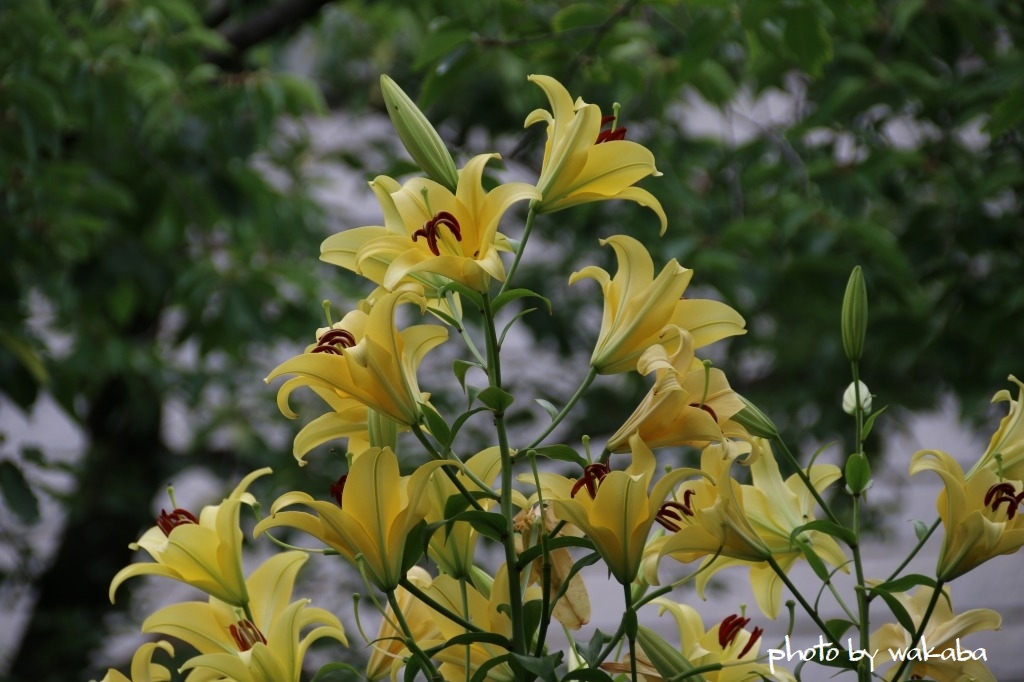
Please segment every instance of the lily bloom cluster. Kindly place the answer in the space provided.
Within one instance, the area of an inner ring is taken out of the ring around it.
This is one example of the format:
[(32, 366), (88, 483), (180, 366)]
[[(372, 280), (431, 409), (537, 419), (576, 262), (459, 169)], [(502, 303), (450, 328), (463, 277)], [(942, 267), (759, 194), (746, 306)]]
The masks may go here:
[[(288, 401), (297, 388), (308, 388), (328, 409), (299, 430), (292, 452), (301, 467), (313, 450), (329, 442), (345, 449), (345, 458), (327, 465), (341, 475), (328, 491), (282, 493), (252, 532), (290, 548), (278, 535), (305, 533), (357, 571), (381, 611), (381, 628), (363, 651), (367, 679), (491, 680), (628, 679), (792, 680), (791, 674), (764, 662), (762, 624), (779, 617), (785, 586), (830, 640), (841, 627), (824, 621), (787, 576), (794, 564), (805, 560), (822, 580), (857, 565), (858, 614), (834, 594), (868, 645), (868, 592), (898, 606), (902, 588), (861, 576), (858, 532), (842, 525), (823, 497), (845, 474), (833, 463), (800, 467), (767, 417), (732, 389), (725, 373), (697, 355), (711, 345), (746, 333), (743, 316), (723, 302), (685, 297), (694, 273), (673, 259), (660, 266), (636, 237), (619, 233), (600, 240), (617, 258), (615, 274), (593, 264), (566, 276), (568, 285), (599, 286), (604, 306), (585, 380), (560, 409), (548, 404), (551, 423), (530, 441), (514, 443), (505, 421), (523, 402), (503, 385), (498, 311), (543, 294), (512, 286), (532, 232), (544, 215), (591, 202), (620, 199), (651, 209), (664, 233), (669, 221), (656, 197), (636, 183), (658, 175), (652, 152), (628, 137), (621, 121), (571, 94), (553, 77), (531, 76), (549, 103), (526, 116), (525, 126), (543, 124), (547, 136), (536, 182), (493, 182), (486, 177), (498, 154), (473, 156), (460, 170), (428, 120), (390, 78), (381, 79), (388, 111), (405, 146), (425, 174), (404, 181), (380, 175), (369, 184), (381, 207), (383, 225), (350, 228), (323, 241), (321, 258), (367, 280), (371, 292), (336, 322), (330, 317), (304, 352), (273, 368), (266, 381), (288, 377), (278, 390), (278, 405), (287, 418), (299, 417)], [(155, 561), (131, 564), (114, 578), (109, 596), (130, 576), (157, 575), (189, 584), (208, 594), (208, 601), (168, 605), (145, 619), (143, 632), (179, 639), (197, 652), (180, 667), (191, 680), (299, 681), (308, 646), (321, 638), (349, 644), (338, 617), (291, 595), (307, 553), (288, 548), (244, 577), (239, 510), (255, 501), (246, 488), (267, 469), (250, 474), (223, 503), (194, 514), (174, 508), (135, 544)], [(903, 581), (936, 589), (918, 592), (874, 638), (914, 645), (935, 610), (942, 583), (1024, 543), (1017, 508), (1024, 496), (1019, 400), (982, 461), (966, 477), (948, 454), (919, 452), (911, 470), (938, 470), (948, 485), (939, 512), (948, 530), (937, 578)], [(551, 442), (550, 436), (598, 376), (627, 373), (649, 378), (650, 390), (594, 458), (583, 433), (576, 444)], [(694, 586), (701, 598), (716, 573), (739, 565), (748, 570), (760, 615), (736, 613), (707, 629), (696, 609), (667, 597), (689, 577), (661, 587), (662, 573), (699, 560)], [(600, 561), (621, 588), (623, 618), (615, 634), (555, 650), (547, 639), (554, 620), (569, 633), (589, 624), (592, 609), (582, 569)], [(420, 386), (421, 366), (430, 351), (460, 336), (468, 357), (454, 366), (469, 408), (453, 418), (441, 414)], [(151, 660), (157, 651), (173, 654), (172, 644), (161, 641), (140, 647), (132, 666), (132, 680), (169, 679), (169, 669)], [(466, 448), (458, 432), (480, 412), (493, 423), (494, 441)], [(675, 617), (681, 641), (671, 643), (638, 621), (656, 608)], [(847, 465), (847, 489), (859, 501), (869, 473), (862, 462), (858, 474)], [(682, 447), (700, 451), (700, 467), (676, 466)], [(501, 231), (518, 212), (525, 212), (524, 226), (514, 239)], [(541, 456), (559, 460), (569, 475), (538, 467)], [(498, 568), (480, 541), (482, 535), (502, 552)], [(486, 378), (486, 388), (467, 385), (468, 370)], [(935, 616), (957, 624), (951, 609)], [(107, 681), (128, 679), (112, 670)], [(511, 324), (532, 310), (517, 310)]]

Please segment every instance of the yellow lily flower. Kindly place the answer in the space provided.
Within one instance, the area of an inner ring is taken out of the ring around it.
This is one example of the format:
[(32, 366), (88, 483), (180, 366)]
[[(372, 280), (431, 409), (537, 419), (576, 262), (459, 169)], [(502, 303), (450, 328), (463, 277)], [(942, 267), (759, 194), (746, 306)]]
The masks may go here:
[(911, 475), (928, 470), (934, 471), (943, 479), (944, 487), (937, 499), (938, 510), (945, 532), (938, 562), (937, 579), (948, 582), (996, 556), (1016, 553), (1024, 544), (1024, 514), (1016, 514), (1024, 495), (1024, 481), (1001, 479), (992, 468), (977, 468), (970, 477), (965, 477), (959, 463), (947, 453), (934, 450), (922, 450), (913, 456), (910, 468)]
[[(693, 336), (684, 330), (677, 330), (678, 345), (672, 356), (662, 344), (653, 345), (644, 352), (637, 364), (637, 370), (645, 375), (655, 372), (655, 384), (628, 419), (609, 439), (607, 446), (612, 453), (625, 451), (631, 435), (637, 434), (652, 448), (687, 445), (703, 448), (711, 443), (727, 444), (732, 456), (751, 451), (751, 437), (744, 427), (730, 418), (744, 408), (742, 400), (731, 388), (724, 373), (716, 368), (707, 368), (694, 357)], [(757, 457), (755, 448), (750, 457)]]
[(733, 462), (723, 444), (707, 446), (702, 453), (701, 468), (704, 478), (686, 482), (675, 492), (675, 499), (664, 507), (660, 520), (673, 533), (653, 540), (646, 549), (644, 560), (645, 577), (650, 584), (659, 584), (657, 565), (661, 558), (667, 555), (684, 563), (712, 555), (755, 562), (762, 562), (773, 552), (753, 526), (749, 510), (744, 508), (742, 487), (728, 472)]
[(1002, 477), (1013, 480), (1024, 480), (1024, 384), (1011, 374), (1008, 379), (1019, 387), (1018, 399), (1014, 400), (1007, 389), (999, 390), (992, 399), (992, 403), (1005, 401), (1010, 403), (1009, 413), (1001, 421), (999, 427), (993, 435), (985, 452), (979, 460), (967, 474), (968, 479), (979, 469), (987, 467), (1001, 473)]
[[(428, 480), (438, 467), (453, 464), (449, 461), (434, 461), (421, 465), (411, 476), (400, 476), (397, 455), (389, 448), (371, 448), (354, 458), (350, 471), (338, 484), (338, 503), (318, 500), (303, 492), (285, 493), (272, 504), (270, 516), (262, 520), (254, 529), (254, 536), (273, 528), (289, 527), (298, 529), (320, 540), (354, 564), (364, 566), (368, 578), (383, 591), (395, 590), (403, 576), (404, 553), (407, 537), (429, 512)], [(309, 507), (316, 514), (281, 510), (294, 505)]]
[(541, 173), (537, 185), (542, 196), (536, 208), (540, 213), (549, 213), (583, 203), (612, 199), (626, 199), (650, 208), (659, 216), (662, 235), (667, 227), (667, 219), (660, 203), (651, 193), (632, 185), (650, 175), (659, 176), (653, 154), (642, 145), (624, 139), (625, 127), (602, 133), (601, 128), (612, 118), (603, 119), (599, 107), (578, 99), (574, 102), (566, 89), (555, 79), (542, 75), (532, 75), (528, 78), (544, 90), (552, 110), (538, 109), (530, 113), (525, 122), (524, 128), (541, 121), (547, 125), (547, 138)]
[(171, 644), (164, 641), (159, 642), (150, 642), (142, 644), (133, 656), (131, 667), (131, 678), (127, 677), (118, 671), (110, 669), (100, 682), (168, 682), (172, 679), (170, 671), (167, 667), (152, 662), (152, 657), (158, 647), (173, 657), (174, 651)]
[[(458, 580), (448, 575), (439, 575), (425, 592), (434, 600), (455, 614), (467, 614), (466, 619), (486, 632), (501, 635), (511, 640), (512, 634), (511, 620), (507, 614), (507, 606), (510, 601), (507, 567), (502, 564), (492, 583), (489, 597), (485, 597), (471, 584), (465, 585), (465, 591)], [(476, 642), (466, 646), (453, 646), (444, 649), (434, 656), (441, 664), (438, 669), (446, 681), (461, 682), (473, 678), (479, 668), (494, 659), (507, 654), (507, 650), (495, 644), (484, 642)], [(421, 642), (422, 648), (429, 648), (443, 643), (466, 632), (465, 628), (439, 613), (434, 613), (433, 617), (441, 634), (440, 639)], [(508, 664), (504, 663), (488, 669), (485, 679), (489, 682), (513, 682), (516, 678)], [(540, 598), (534, 587), (524, 595), (524, 603)]]
[(169, 514), (162, 511), (155, 526), (146, 531), (138, 541), (129, 545), (132, 550), (144, 549), (157, 563), (140, 562), (132, 564), (119, 571), (112, 580), (109, 590), (110, 601), (114, 603), (117, 587), (129, 578), (141, 575), (157, 575), (173, 579), (193, 586), (220, 600), (242, 608), (249, 600), (241, 564), (242, 532), (238, 524), (241, 504), (255, 504), (255, 498), (245, 491), (255, 478), (271, 473), (271, 468), (262, 468), (246, 476), (220, 505), (203, 507), (198, 518), (186, 510), (176, 509)]
[[(796, 562), (804, 557), (799, 547), (791, 543), (791, 534), (797, 528), (815, 519), (816, 500), (797, 474), (783, 480), (769, 443), (759, 438), (755, 444), (761, 455), (750, 464), (752, 484), (740, 486), (743, 507), (752, 527), (767, 547), (782, 570), (787, 572)], [(721, 556), (714, 560), (706, 559), (711, 565), (697, 575), (696, 586), (698, 595), (704, 600), (706, 587), (716, 573), (726, 567), (740, 565), (750, 567), (750, 580), (757, 603), (764, 614), (771, 619), (777, 618), (781, 608), (783, 582), (771, 566), (763, 562), (752, 562)], [(829, 535), (813, 530), (800, 533), (797, 540), (810, 546), (823, 561), (846, 571), (847, 557), (837, 542)], [(807, 469), (806, 474), (819, 494), (842, 476), (840, 469), (832, 464), (817, 464)]]
[[(723, 665), (721, 669), (701, 673), (702, 678), (708, 682), (749, 682), (762, 679), (771, 679), (780, 682), (795, 682), (795, 678), (787, 671), (776, 666), (773, 673), (769, 665), (756, 662), (760, 654), (763, 629), (759, 627), (747, 630), (750, 619), (733, 614), (706, 631), (699, 613), (693, 607), (659, 597), (650, 602), (659, 606), (659, 615), (669, 614), (675, 618), (680, 637), (680, 653), (695, 668), (718, 664)], [(637, 668), (646, 680), (664, 680), (652, 664), (647, 652), (638, 646), (637, 659)], [(601, 667), (612, 672), (630, 673), (630, 663), (626, 662), (605, 664)]]
[[(373, 682), (385, 678), (394, 670), (401, 667), (409, 653), (403, 641), (405, 637), (404, 633), (395, 626), (393, 612), (389, 604), (378, 632), (366, 670), (366, 677)], [(396, 600), (416, 642), (441, 639), (441, 633), (433, 619), (435, 612), (428, 606), (417, 599), (403, 587), (399, 586), (396, 590)], [(421, 589), (427, 589), (431, 583), (431, 576), (420, 566), (414, 566), (408, 571), (408, 580)]]
[[(142, 631), (176, 637), (193, 646), (200, 653), (182, 665), (182, 670), (191, 670), (188, 679), (201, 681), (228, 679), (240, 682), (297, 682), (301, 679), (303, 658), (308, 647), (316, 640), (328, 637), (348, 646), (342, 625), (334, 615), (324, 609), (308, 607), (308, 598), (290, 602), (296, 575), (308, 558), (306, 553), (293, 551), (274, 555), (255, 570), (247, 581), (252, 600), (247, 612), (212, 597), (208, 602), (187, 602), (170, 605), (157, 611), (144, 621)], [(302, 632), (313, 625), (317, 625), (303, 636)]]
[(589, 464), (583, 478), (577, 481), (550, 474), (541, 474), (541, 482), (545, 500), (551, 504), (557, 517), (575, 525), (591, 540), (617, 580), (624, 585), (632, 583), (639, 568), (648, 536), (668, 494), (682, 479), (699, 472), (692, 469), (677, 469), (667, 473), (650, 489), (656, 464), (653, 453), (638, 436), (630, 438), (632, 461), (626, 471), (611, 471), (603, 464)]
[[(473, 564), (478, 533), (468, 522), (456, 521), (448, 531), (443, 526), (432, 534), (428, 547), (428, 554), (443, 572), (458, 578), (468, 577)], [(431, 478), (427, 488), (429, 507), (426, 519), (429, 524), (445, 520), (444, 510), (449, 497), (461, 494), (448, 476), (438, 475)], [(500, 448), (494, 446), (481, 451), (465, 462), (465, 468), (479, 480), (486, 483), (493, 482), (501, 469)], [(456, 476), (470, 492), (481, 490), (466, 473), (459, 471)], [(479, 502), (486, 510), (494, 501), (482, 498)]]
[(439, 183), (423, 178), (415, 178), (402, 185), (390, 177), (380, 175), (370, 184), (384, 212), (384, 226), (370, 226), (347, 230), (327, 238), (321, 246), (321, 259), (360, 274), (390, 291), (409, 281), (422, 286), (427, 296), (451, 279), (478, 291), (487, 292), (492, 278), (503, 282), (506, 270), (498, 252), (511, 250), (507, 238), (496, 231), (502, 216), (515, 202), (541, 197), (535, 187), (519, 182), (505, 183), (488, 192), (483, 189), (482, 178), (487, 161), (501, 157), (495, 153), (475, 156), (459, 173), (458, 185), (454, 194)]
[(723, 303), (711, 300), (682, 298), (692, 276), (692, 271), (679, 265), (675, 259), (669, 261), (655, 279), (653, 261), (649, 253), (639, 241), (626, 235), (615, 235), (601, 241), (601, 245), (610, 245), (616, 252), (618, 268), (614, 277), (598, 266), (588, 266), (570, 276), (570, 285), (584, 278), (592, 278), (601, 285), (605, 301), (600, 332), (589, 364), (601, 374), (612, 374), (635, 370), (641, 354), (654, 344), (667, 342), (662, 335), (666, 327), (684, 329), (693, 336), (693, 348), (699, 348), (729, 336), (745, 333), (743, 319), (735, 310)]
[[(987, 630), (999, 630), (1002, 620), (997, 612), (989, 609), (973, 609), (955, 616), (950, 605), (948, 588), (944, 588), (945, 596), (938, 599), (918, 646), (929, 653), (928, 660), (914, 660), (904, 672), (912, 679), (925, 679), (937, 682), (960, 682), (967, 679), (976, 682), (995, 682), (996, 679), (981, 660), (950, 660), (949, 655), (957, 650), (974, 652), (966, 645), (957, 641), (971, 633)], [(878, 650), (878, 666), (894, 659), (889, 650), (901, 649), (906, 652), (914, 637), (899, 624), (891, 623), (882, 626), (871, 635), (869, 647), (872, 651)], [(934, 593), (934, 588), (922, 586), (916, 589), (913, 595), (898, 592), (894, 595), (906, 609), (917, 629)], [(891, 680), (898, 668), (898, 664), (890, 668), (884, 679)]]
[[(279, 391), (278, 405), (287, 408), (287, 396), (298, 386), (309, 386), (323, 397), (333, 396), (329, 402), (335, 409), (335, 415), (305, 434), (297, 449), (302, 449), (322, 439), (324, 429), (336, 428), (338, 435), (359, 433), (349, 420), (359, 418), (348, 399), (353, 399), (403, 425), (410, 426), (419, 422), (422, 415), (421, 403), (426, 399), (419, 389), (416, 371), (426, 354), (447, 339), (447, 329), (438, 325), (415, 325), (398, 332), (393, 319), (397, 305), (408, 300), (423, 304), (423, 299), (408, 292), (397, 292), (381, 296), (367, 312), (360, 309), (350, 312), (330, 330), (319, 336), (317, 344), (308, 351), (281, 364), (268, 375), (266, 382), (287, 374), (297, 374), (297, 378), (285, 383)], [(295, 414), (288, 408), (285, 415)]]

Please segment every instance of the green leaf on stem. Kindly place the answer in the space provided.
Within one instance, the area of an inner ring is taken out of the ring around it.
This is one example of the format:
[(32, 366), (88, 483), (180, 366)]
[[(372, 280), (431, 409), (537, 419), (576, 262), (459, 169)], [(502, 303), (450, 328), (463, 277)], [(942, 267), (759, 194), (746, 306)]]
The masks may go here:
[(800, 549), (812, 569), (818, 578), (824, 582), (830, 581), (830, 573), (828, 568), (823, 561), (817, 554), (808, 542), (801, 541), (797, 540), (796, 544)]
[(403, 563), (402, 568), (403, 574), (408, 572), (420, 559), (424, 555), (426, 547), (429, 541), (426, 521), (420, 521), (406, 536), (403, 554)]
[(791, 545), (797, 543), (797, 536), (803, 532), (811, 530), (819, 531), (838, 539), (852, 547), (857, 544), (857, 539), (855, 535), (851, 530), (827, 520), (819, 519), (804, 524), (794, 529), (790, 535), (790, 541)]
[[(311, 680), (311, 682), (327, 682), (333, 679), (351, 679), (351, 674), (357, 675), (357, 679), (363, 677), (363, 672), (351, 665), (346, 663), (329, 663), (322, 666)], [(337, 677), (334, 673), (340, 673)]]
[(512, 653), (510, 659), (522, 668), (545, 682), (557, 682), (558, 678), (555, 672), (555, 667), (561, 663), (562, 653), (560, 650), (557, 654), (553, 654), (540, 658), (524, 655)]
[[(583, 547), (592, 550), (594, 549), (592, 541), (586, 538), (571, 536), (561, 536), (563, 537), (549, 538), (547, 542), (547, 548), (549, 552), (560, 548), (577, 547)], [(519, 554), (519, 559), (517, 564), (521, 570), (543, 553), (543, 549), (542, 545), (538, 544), (530, 547)]]
[(928, 536), (930, 531), (930, 527), (922, 521), (918, 520), (915, 520), (914, 523), (915, 534), (919, 542), (923, 541)]
[(857, 625), (848, 619), (836, 618), (825, 621), (827, 627), (832, 638), (836, 640), (840, 639), (845, 632), (851, 628)]
[(917, 625), (913, 620), (904, 606), (891, 591), (876, 586), (870, 590), (874, 594), (881, 597), (884, 600), (898, 622), (907, 632), (912, 634), (916, 632)]
[(454, 442), (456, 436), (469, 418), (476, 414), (487, 410), (487, 407), (478, 407), (463, 413), (456, 418), (452, 425), (449, 439), (446, 445), (445, 449), (449, 449)]
[[(487, 661), (478, 668), (471, 681), (472, 682), (486, 682), (489, 678), (489, 673), (491, 669), (505, 663), (509, 662), (511, 658), (511, 654), (506, 654)], [(505, 648), (511, 648), (511, 642)]]
[(552, 312), (552, 306), (550, 300), (543, 296), (531, 290), (523, 288), (518, 288), (505, 291), (497, 296), (492, 301), (492, 309), (495, 314), (503, 307), (509, 303), (516, 300), (527, 297), (537, 298), (545, 303), (548, 309), (550, 315)]
[(504, 343), (505, 338), (508, 332), (512, 327), (515, 322), (527, 314), (537, 309), (535, 308), (527, 308), (518, 312), (503, 328), (498, 339), (498, 347), (500, 348)]
[(479, 643), (491, 644), (508, 649), (512, 647), (511, 641), (507, 638), (496, 633), (488, 632), (467, 632), (448, 639), (444, 643), (426, 650), (425, 651), (428, 655), (433, 656), (449, 647)]
[(533, 400), (544, 409), (549, 415), (553, 421), (557, 417), (559, 410), (550, 402), (544, 399), (538, 398)]
[(445, 419), (431, 406), (424, 403), (421, 405), (426, 426), (429, 431), (439, 443), (446, 444), (451, 442), (451, 431)]
[(513, 404), (514, 400), (513, 396), (505, 391), (495, 386), (491, 386), (479, 392), (476, 397), (481, 402), (498, 415), (503, 415), (507, 408)]
[(561, 678), (561, 682), (579, 681), (582, 682), (613, 682), (613, 678), (605, 672), (597, 668), (581, 668), (570, 672)]
[(871, 588), (872, 593), (881, 590), (893, 593), (899, 593), (907, 591), (916, 586), (925, 585), (934, 589), (937, 584), (934, 578), (921, 574), (909, 574), (902, 577), (884, 582)]
[[(638, 626), (636, 630), (636, 638), (651, 663), (665, 680), (677, 678), (680, 674), (694, 669), (694, 665), (674, 646), (670, 644), (652, 630), (644, 626)], [(700, 673), (684, 678), (700, 682), (704, 682), (705, 678)]]
[(488, 512), (477, 510), (468, 510), (446, 520), (446, 526), (449, 530), (454, 523), (458, 521), (467, 522), (481, 534), (499, 542), (503, 541), (507, 534), (508, 530), (507, 522), (504, 516), (496, 512)]
[(871, 414), (865, 421), (862, 428), (860, 436), (861, 441), (864, 441), (870, 433), (873, 427), (876, 418), (886, 410), (888, 406), (884, 406)]
[(610, 642), (612, 637), (604, 633), (598, 628), (592, 638), (583, 649), (577, 649), (578, 652), (592, 669), (596, 669), (600, 662), (600, 654), (606, 644)]
[(477, 368), (486, 371), (479, 363), (458, 359), (453, 362), (453, 372), (464, 392), (466, 391), (465, 377), (468, 371), (473, 368)]
[(532, 449), (536, 454), (554, 460), (569, 462), (584, 467), (588, 464), (587, 460), (571, 447), (563, 444), (555, 444)]

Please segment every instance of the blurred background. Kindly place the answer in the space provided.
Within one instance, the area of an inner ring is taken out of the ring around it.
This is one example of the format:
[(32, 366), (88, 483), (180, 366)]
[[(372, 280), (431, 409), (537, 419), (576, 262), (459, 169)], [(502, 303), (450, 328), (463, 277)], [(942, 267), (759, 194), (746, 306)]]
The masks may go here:
[[(651, 147), (663, 177), (645, 181), (670, 216), (664, 238), (650, 212), (629, 202), (605, 203), (542, 217), (521, 282), (552, 298), (559, 315), (530, 314), (510, 344), (506, 364), (513, 387), (561, 404), (573, 391), (591, 347), (599, 313), (595, 286), (564, 286), (569, 274), (586, 263), (612, 264), (597, 239), (625, 231), (644, 241), (660, 265), (673, 257), (696, 272), (688, 296), (723, 299), (746, 316), (749, 332), (715, 351), (733, 386), (773, 417), (805, 459), (821, 442), (838, 441), (827, 457), (841, 462), (852, 427), (837, 406), (850, 377), (839, 336), (839, 306), (851, 267), (863, 266), (870, 296), (870, 326), (862, 376), (886, 411), (873, 437), (878, 509), (872, 521), (880, 562), (914, 541), (910, 517), (932, 521), (936, 481), (906, 483), (908, 457), (919, 447), (946, 448), (966, 463), (978, 457), (1005, 407), (988, 404), (1013, 371), (1024, 377), (1023, 192), (1024, 4), (994, 0), (628, 0), (620, 2), (489, 0), (7, 0), (0, 2), (0, 438), (0, 678), (39, 682), (100, 678), (107, 664), (124, 667), (133, 650), (110, 646), (111, 636), (132, 620), (131, 582), (108, 604), (108, 581), (132, 556), (127, 545), (152, 523), (170, 481), (193, 506), (218, 501), (231, 480), (269, 463), (276, 475), (255, 489), (263, 501), (286, 489), (326, 487), (344, 468), (341, 455), (325, 446), (300, 470), (290, 455), (292, 434), (321, 409), (311, 405), (298, 424), (282, 419), (262, 378), (279, 361), (302, 350), (323, 323), (323, 299), (346, 311), (367, 291), (354, 275), (316, 262), (322, 238), (341, 229), (381, 222), (367, 180), (414, 171), (390, 128), (379, 92), (379, 74), (388, 73), (422, 106), (462, 163), (477, 152), (502, 151), (502, 177), (535, 178), (543, 151), (543, 130), (521, 128), (527, 113), (548, 103), (526, 75), (546, 73), (606, 111), (618, 101), (629, 138)], [(585, 433), (602, 439), (626, 417), (648, 386), (637, 377), (597, 382), (574, 420), (559, 431), (571, 443)], [(1006, 602), (977, 591), (954, 602), (958, 610)], [(453, 387), (449, 358), (435, 366), (437, 381)], [(519, 414), (519, 428), (529, 429), (538, 413)], [(1003, 626), (1022, 621), (1011, 608)]]

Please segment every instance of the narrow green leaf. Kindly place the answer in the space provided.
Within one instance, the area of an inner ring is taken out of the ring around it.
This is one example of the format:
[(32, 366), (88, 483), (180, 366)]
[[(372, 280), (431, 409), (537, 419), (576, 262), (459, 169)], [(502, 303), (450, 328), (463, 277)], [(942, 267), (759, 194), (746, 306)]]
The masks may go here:
[(868, 437), (873, 427), (875, 420), (886, 410), (888, 406), (884, 406), (873, 413), (866, 419), (862, 429), (860, 438), (862, 442)]
[[(592, 550), (594, 549), (592, 542), (588, 538), (569, 536), (561, 536), (547, 539), (547, 547), (549, 552), (562, 548), (575, 547), (583, 547)], [(538, 544), (530, 547), (520, 553), (517, 564), (523, 570), (530, 562), (541, 556), (543, 549), (542, 545)]]
[(907, 591), (914, 587), (924, 585), (934, 589), (937, 583), (934, 579), (922, 574), (909, 574), (899, 578), (882, 583), (871, 588), (871, 592), (882, 590), (894, 593), (899, 593)]
[(483, 369), (479, 363), (458, 359), (453, 362), (453, 372), (464, 392), (466, 391), (465, 378), (467, 373), (470, 369), (475, 368)]
[(812, 530), (822, 532), (842, 541), (848, 545), (852, 546), (857, 544), (857, 540), (855, 535), (851, 530), (826, 520), (821, 519), (809, 522), (794, 529), (790, 535), (790, 540), (791, 544), (795, 543), (798, 535), (806, 531)]
[(828, 620), (825, 623), (832, 637), (836, 641), (838, 641), (846, 631), (855, 626), (856, 624), (846, 619), (837, 618)]
[(558, 408), (557, 408), (550, 402), (544, 399), (538, 398), (533, 400), (544, 409), (548, 413), (552, 420), (556, 418), (559, 412)]
[(442, 444), (448, 444), (451, 440), (451, 431), (447, 423), (444, 419), (432, 406), (425, 404), (421, 404), (425, 422), (428, 429), (433, 436)]
[(552, 314), (552, 305), (549, 299), (531, 290), (523, 288), (507, 290), (492, 300), (492, 309), (495, 314), (503, 307), (509, 303), (525, 297), (531, 297), (539, 299), (545, 303), (549, 313)]
[(879, 589), (877, 586), (870, 591), (879, 596), (884, 600), (898, 622), (907, 632), (913, 634), (916, 630), (916, 625), (904, 606), (892, 593), (883, 589)]
[(540, 658), (512, 653), (511, 657), (513, 661), (527, 671), (545, 682), (557, 682), (557, 676), (555, 672), (555, 667), (561, 662), (560, 660), (563, 654), (560, 650), (557, 654), (550, 655)]
[(926, 524), (918, 519), (914, 521), (915, 534), (919, 542), (924, 540), (929, 533), (930, 527)]
[(588, 463), (586, 459), (578, 454), (576, 450), (567, 445), (561, 444), (556, 444), (535, 448), (534, 452), (538, 455), (555, 460), (569, 462), (585, 467)]

